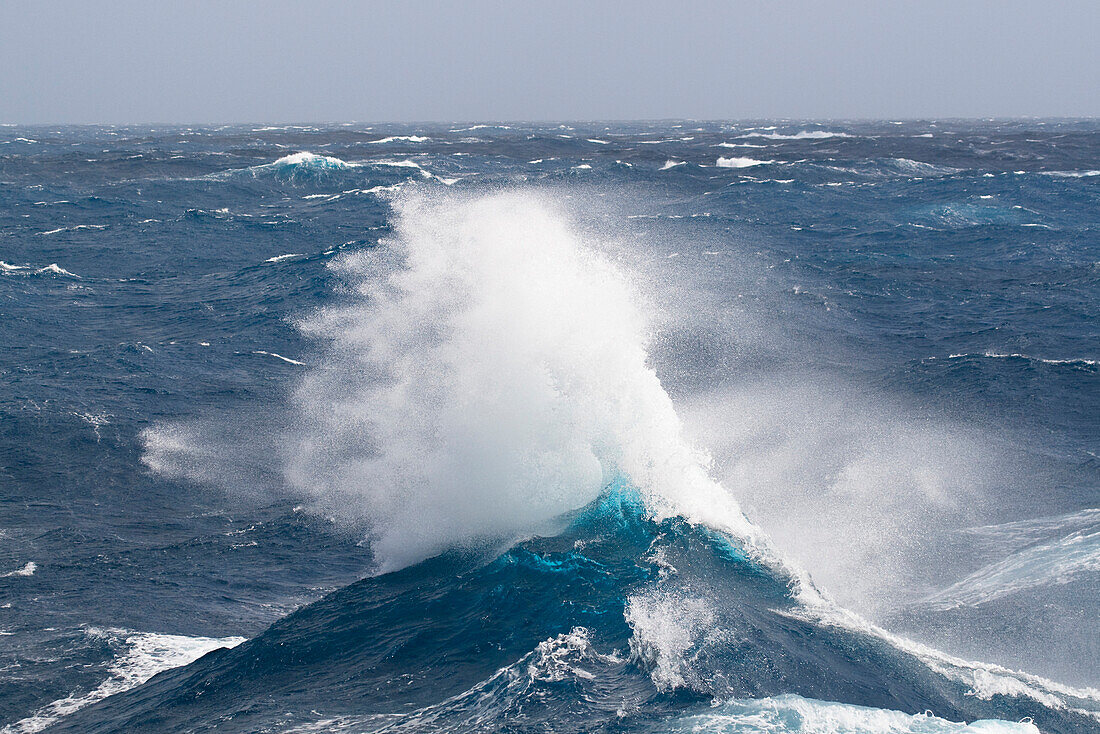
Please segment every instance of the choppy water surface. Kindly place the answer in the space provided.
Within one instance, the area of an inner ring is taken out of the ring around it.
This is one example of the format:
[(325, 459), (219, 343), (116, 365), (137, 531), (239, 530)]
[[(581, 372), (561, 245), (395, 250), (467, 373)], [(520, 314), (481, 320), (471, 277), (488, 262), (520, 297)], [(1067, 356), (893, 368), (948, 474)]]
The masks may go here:
[(776, 122), (517, 125), (0, 128), (0, 727), (0, 731), (350, 731), (1089, 732), (1100, 723), (1100, 125), (1075, 121)]

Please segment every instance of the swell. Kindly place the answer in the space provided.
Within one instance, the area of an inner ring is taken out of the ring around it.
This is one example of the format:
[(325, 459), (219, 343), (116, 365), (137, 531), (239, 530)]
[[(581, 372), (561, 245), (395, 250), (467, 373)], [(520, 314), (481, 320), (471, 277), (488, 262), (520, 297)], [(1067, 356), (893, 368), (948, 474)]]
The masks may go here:
[(679, 519), (649, 520), (638, 491), (619, 482), (571, 519), (562, 534), (523, 542), (493, 558), (451, 553), (346, 587), (274, 624), (267, 632), (230, 650), (217, 650), (188, 667), (163, 674), (146, 685), (92, 706), (58, 725), (56, 731), (101, 732), (127, 730), (190, 731), (323, 730), (368, 731), (578, 731), (654, 731), (681, 717), (714, 715), (710, 702), (790, 695), (919, 715), (929, 710), (945, 721), (1033, 719), (1045, 732), (1085, 732), (1096, 720), (1075, 708), (1097, 703), (1083, 692), (1060, 689), (1032, 677), (934, 656), (916, 646), (902, 647), (873, 632), (815, 619), (792, 597), (789, 578), (751, 559), (742, 544)]

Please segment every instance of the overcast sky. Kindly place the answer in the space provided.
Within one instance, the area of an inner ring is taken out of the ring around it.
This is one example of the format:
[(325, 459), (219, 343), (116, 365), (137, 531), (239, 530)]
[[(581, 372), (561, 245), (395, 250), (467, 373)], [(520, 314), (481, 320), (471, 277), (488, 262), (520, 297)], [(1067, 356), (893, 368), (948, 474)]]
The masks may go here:
[(229, 122), (630, 119), (985, 117), (989, 116), (1100, 116), (1100, 0), (992, 0), (721, 2), (682, 0), (611, 2), (606, 0), (337, 2), (323, 1), (127, 2), (0, 0), (0, 121), (20, 123), (69, 122)]

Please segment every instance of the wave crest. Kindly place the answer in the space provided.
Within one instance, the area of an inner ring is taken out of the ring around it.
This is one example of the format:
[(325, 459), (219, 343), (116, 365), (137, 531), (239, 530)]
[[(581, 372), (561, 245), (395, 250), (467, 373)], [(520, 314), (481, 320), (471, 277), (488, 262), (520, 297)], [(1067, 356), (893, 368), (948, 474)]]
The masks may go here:
[(316, 512), (365, 528), (381, 570), (400, 568), (451, 547), (472, 544), (484, 538), (523, 534), (593, 500), (620, 472), (638, 486), (655, 518), (681, 514), (746, 538), (756, 534), (730, 495), (708, 476), (708, 457), (687, 443), (671, 401), (648, 362), (649, 321), (629, 277), (569, 226), (566, 218), (535, 193), (431, 197), (413, 193), (396, 200), (395, 235), (384, 247), (345, 258), (336, 267), (354, 296), (346, 306), (324, 311), (303, 322), (304, 331), (327, 342), (325, 366), (308, 374), (295, 398), (304, 420), (286, 473)]

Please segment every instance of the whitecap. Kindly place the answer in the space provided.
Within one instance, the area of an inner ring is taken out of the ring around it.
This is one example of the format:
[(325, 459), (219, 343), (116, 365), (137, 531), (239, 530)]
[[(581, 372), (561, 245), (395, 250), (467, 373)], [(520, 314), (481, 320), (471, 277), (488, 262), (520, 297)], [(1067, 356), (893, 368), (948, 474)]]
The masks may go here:
[(49, 703), (30, 716), (9, 725), (2, 730), (3, 734), (32, 734), (43, 730), (65, 717), (91, 704), (140, 685), (160, 672), (185, 665), (216, 649), (233, 647), (245, 641), (243, 637), (215, 638), (132, 632), (127, 630), (90, 628), (85, 632), (92, 637), (104, 638), (114, 645), (123, 645), (126, 649), (108, 668), (108, 677), (93, 690), (82, 693), (74, 693)]
[(36, 270), (35, 272), (39, 274), (47, 273), (76, 278), (81, 278), (77, 275), (60, 267), (57, 263), (51, 263), (51, 264)]
[(374, 160), (367, 162), (368, 165), (375, 166), (397, 167), (412, 168), (417, 169), (423, 177), (430, 178), (432, 174), (415, 161), (410, 159), (398, 160), (392, 160), (384, 159), (382, 160)]
[(474, 131), (481, 129), (497, 129), (508, 130), (512, 129), (510, 126), (493, 124), (476, 124), (472, 126), (464, 128), (459, 128), (448, 130), (452, 133)]
[(289, 358), (276, 353), (261, 350), (257, 350), (252, 353), (255, 354), (269, 356), (273, 357), (288, 363), (300, 366), (304, 366), (306, 363)]
[(431, 140), (427, 137), (414, 135), (407, 135), (405, 136), (391, 136), (371, 141), (366, 141), (370, 144), (384, 144), (392, 142), (404, 142), (421, 143)]
[(19, 569), (8, 572), (0, 575), (0, 577), (28, 577), (33, 576), (37, 569), (37, 564), (34, 562), (27, 562), (24, 566)]
[(106, 229), (108, 225), (98, 225), (82, 224), (69, 227), (63, 227), (38, 233), (41, 236), (54, 234), (66, 231), (89, 230), (97, 230)]
[(258, 166), (253, 169), (302, 167), (316, 169), (342, 169), (355, 167), (355, 164), (346, 162), (338, 158), (327, 156), (319, 155), (306, 151), (282, 157), (269, 164)]
[(1080, 358), (1066, 358), (1056, 359), (1035, 357), (1021, 353), (999, 353), (989, 351), (982, 353), (957, 353), (948, 355), (949, 359), (977, 358), (998, 359), (1016, 359), (1052, 365), (1071, 365), (1094, 366), (1100, 365), (1100, 359)]
[(1042, 175), (1066, 178), (1082, 178), (1100, 176), (1100, 170), (1074, 170), (1070, 171), (1046, 171), (1038, 172)]
[(816, 624), (850, 630), (874, 636), (902, 651), (913, 655), (934, 672), (969, 688), (968, 694), (982, 700), (990, 700), (996, 696), (1030, 699), (1054, 710), (1068, 710), (1100, 721), (1100, 689), (1069, 686), (1032, 674), (1014, 670), (992, 663), (984, 663), (962, 659), (928, 646), (888, 632), (855, 613), (833, 604), (806, 605), (789, 611), (775, 611), (780, 615)]
[(848, 138), (855, 137), (849, 133), (814, 130), (811, 131), (803, 130), (793, 134), (769, 133), (759, 133), (755, 132), (742, 135), (741, 137), (763, 138), (777, 140), (816, 140), (834, 138)]
[(770, 160), (760, 160), (744, 157), (719, 157), (716, 162), (716, 166), (723, 168), (745, 168), (769, 164), (775, 162)]

